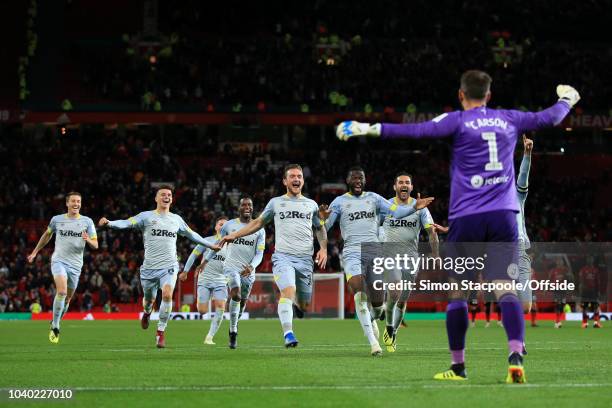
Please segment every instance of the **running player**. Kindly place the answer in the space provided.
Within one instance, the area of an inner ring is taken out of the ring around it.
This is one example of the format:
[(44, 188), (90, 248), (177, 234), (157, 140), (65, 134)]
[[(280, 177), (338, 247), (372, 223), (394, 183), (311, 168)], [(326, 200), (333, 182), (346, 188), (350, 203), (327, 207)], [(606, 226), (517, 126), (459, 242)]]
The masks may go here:
[[(223, 272), (227, 280), (230, 292), (229, 314), (230, 318), (229, 341), (229, 348), (237, 349), (238, 322), (239, 316), (247, 301), (255, 279), (255, 271), (263, 259), (266, 238), (265, 229), (262, 228), (250, 234), (234, 239), (228, 246), (225, 260), (223, 264)], [(253, 203), (251, 197), (243, 197), (239, 203), (239, 218), (228, 221), (222, 228), (220, 232), (221, 238), (240, 230), (252, 221)], [(207, 256), (207, 260), (212, 257), (212, 253)]]
[[(211, 345), (215, 344), (213, 339), (221, 324), (224, 316), (226, 301), (228, 296), (226, 276), (223, 273), (223, 264), (226, 254), (225, 247), (217, 252), (207, 249), (199, 243), (193, 250), (186, 263), (183, 271), (179, 275), (180, 281), (185, 281), (194, 263), (199, 256), (203, 255), (201, 264), (196, 268), (197, 280), (197, 308), (199, 313), (204, 314), (208, 313), (208, 309), (209, 302), (212, 298), (215, 314), (211, 318), (211, 324), (208, 333), (205, 338), (204, 344)], [(215, 224), (215, 229), (216, 235), (207, 237), (205, 239), (212, 242), (218, 241), (221, 238), (220, 231), (224, 224), (229, 220), (223, 216), (218, 218)], [(209, 251), (213, 254), (210, 261), (205, 261)]]
[[(518, 137), (521, 133), (558, 125), (580, 98), (576, 89), (566, 85), (557, 86), (558, 103), (549, 108), (537, 113), (512, 110), (494, 110), (486, 106), (491, 96), (490, 87), (491, 77), (483, 71), (471, 70), (462, 74), (458, 96), (464, 110), (445, 113), (427, 122), (416, 124), (370, 124), (351, 121), (341, 123), (337, 129), (337, 137), (343, 141), (355, 136), (371, 136), (386, 139), (417, 138), (435, 138), (453, 136), (453, 157), (451, 165), (451, 193), (449, 209), (450, 231), (447, 242), (517, 242), (518, 236), (516, 213), (520, 210), (516, 196), (513, 156)], [(466, 294), (454, 292), (447, 307), (447, 330), (452, 358), (451, 370), (434, 375), (435, 380), (466, 380), (464, 353), (466, 333), (469, 325)], [(510, 355), (507, 382), (525, 383), (522, 352), (524, 337), (524, 320), (521, 304), (515, 292), (496, 293), (502, 309), (503, 325), (506, 331)], [(491, 281), (507, 282), (516, 277), (517, 253), (511, 246), (496, 260), (501, 264), (494, 268), (489, 257), (485, 279)]]
[[(352, 167), (348, 172), (346, 182), (350, 191), (334, 199), (329, 208), (325, 204), (320, 207), (322, 213), (326, 219), (325, 223), (327, 230), (331, 229), (337, 220), (339, 220), (341, 233), (344, 241), (342, 256), (346, 278), (354, 296), (356, 312), (364, 333), (368, 340), (371, 347), (371, 355), (376, 356), (382, 355), (382, 350), (378, 341), (378, 328), (375, 319), (379, 318), (383, 311), (383, 292), (366, 289), (373, 282), (366, 282), (367, 272), (362, 266), (372, 254), (362, 254), (361, 249), (364, 243), (379, 243), (378, 231), (379, 227), (379, 216), (381, 212), (399, 219), (409, 216), (430, 204), (434, 198), (420, 198), (407, 205), (401, 205), (387, 200), (375, 193), (364, 191), (366, 183), (365, 172), (361, 167)], [(371, 297), (372, 315), (368, 309), (368, 291)]]
[(141, 320), (141, 328), (148, 329), (150, 316), (158, 289), (162, 289), (162, 299), (159, 311), (159, 319), (156, 337), (157, 348), (165, 348), (165, 338), (164, 334), (172, 309), (172, 297), (177, 277), (179, 267), (176, 248), (177, 235), (181, 235), (208, 248), (218, 251), (220, 247), (206, 240), (191, 229), (179, 215), (169, 212), (173, 199), (173, 194), (171, 186), (159, 186), (156, 192), (155, 201), (157, 205), (156, 210), (142, 212), (137, 215), (126, 220), (109, 221), (105, 216), (100, 219), (98, 224), (101, 228), (107, 226), (113, 229), (123, 230), (135, 228), (142, 231), (145, 251), (143, 263), (140, 269), (140, 279), (144, 294), (143, 301), (144, 314)]
[(242, 228), (223, 237), (221, 243), (227, 243), (252, 234), (261, 229), (273, 220), (275, 228), (275, 252), (272, 257), (274, 279), (281, 293), (278, 308), (278, 313), (284, 335), (285, 347), (297, 347), (298, 342), (293, 331), (293, 304), (296, 300), (301, 310), (306, 310), (310, 303), (312, 294), (314, 235), (316, 235), (320, 248), (316, 255), (315, 260), (320, 269), (324, 269), (327, 261), (327, 234), (320, 221), (317, 204), (301, 194), (304, 183), (302, 168), (297, 164), (288, 164), (284, 169), (282, 181), (287, 191), (285, 195), (272, 198), (258, 218), (254, 219)]
[[(418, 258), (418, 243), (422, 227), (427, 231), (433, 257), (439, 257), (439, 241), (435, 229), (430, 227), (435, 223), (427, 207), (423, 208), (404, 218), (398, 218), (393, 215), (383, 211), (381, 215), (384, 219), (383, 224), (384, 238), (386, 242), (402, 244), (402, 251), (412, 257)], [(400, 292), (394, 291), (387, 291), (387, 296), (385, 313), (386, 321), (386, 328), (383, 334), (383, 340), (388, 352), (396, 352), (396, 336), (404, 315), (408, 299), (410, 295), (410, 290), (404, 290)], [(413, 182), (412, 177), (409, 173), (402, 171), (396, 175), (393, 187), (396, 194), (390, 201), (394, 204), (400, 206), (410, 206), (416, 200), (410, 196), (413, 190)], [(402, 270), (400, 280), (405, 281), (415, 281), (418, 271)]]
[(49, 341), (55, 344), (59, 343), (60, 325), (60, 320), (68, 310), (70, 301), (77, 287), (83, 263), (83, 256), (86, 244), (92, 249), (98, 249), (97, 235), (94, 224), (91, 218), (81, 215), (80, 211), (82, 203), (82, 197), (80, 193), (72, 191), (66, 195), (66, 201), (67, 213), (52, 217), (48, 227), (39, 240), (35, 248), (27, 257), (28, 262), (32, 263), (41, 249), (51, 240), (52, 236), (56, 233), (55, 246), (51, 261), (51, 270), (53, 275), (56, 291), (53, 306), (53, 317), (49, 334)]

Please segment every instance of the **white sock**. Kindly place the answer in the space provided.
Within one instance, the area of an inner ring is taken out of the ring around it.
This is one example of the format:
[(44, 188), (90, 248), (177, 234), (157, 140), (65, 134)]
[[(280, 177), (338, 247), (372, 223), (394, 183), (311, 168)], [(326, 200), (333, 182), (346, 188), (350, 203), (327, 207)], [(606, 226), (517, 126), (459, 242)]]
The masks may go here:
[(64, 316), (67, 312), (69, 308), (70, 302), (65, 302), (65, 305), (60, 318), (63, 318)]
[(363, 292), (359, 292), (354, 295), (356, 312), (365, 335), (368, 339), (370, 345), (378, 344), (378, 341), (374, 335), (373, 331), (372, 326), (371, 316), (368, 309), (367, 297)]
[(395, 308), (394, 306), (393, 317), (393, 326), (396, 332), (398, 329), (403, 319), (406, 308), (406, 304), (401, 308), (397, 307), (397, 304)]
[(65, 306), (65, 301), (66, 295), (60, 295), (56, 294), (54, 299), (53, 306), (53, 316), (52, 327), (59, 329), (60, 327), (60, 320), (63, 315), (63, 311)]
[(144, 299), (143, 297), (143, 309), (145, 313), (149, 314), (152, 312), (153, 306), (153, 302), (149, 300), (148, 302), (145, 297)]
[(211, 319), (211, 323), (210, 328), (208, 334), (209, 336), (214, 337), (220, 326), (223, 320), (224, 316), (224, 309), (219, 308), (215, 310), (215, 316)]
[(230, 332), (237, 332), (238, 320), (239, 313), (240, 309), (240, 303), (239, 301), (235, 301), (231, 298), (229, 306), (230, 322)]
[(293, 303), (291, 299), (287, 298), (280, 298), (277, 311), (281, 324), (283, 332), (285, 335), (289, 332), (293, 331), (292, 325), (293, 315)]
[(161, 305), (160, 303), (159, 315), (158, 330), (163, 331), (165, 331), (168, 322), (172, 309), (172, 301), (168, 301), (168, 302), (162, 300)]
[(392, 299), (388, 295), (386, 302), (385, 314), (386, 324), (388, 326), (393, 326), (394, 324), (394, 311), (396, 303), (396, 301)]

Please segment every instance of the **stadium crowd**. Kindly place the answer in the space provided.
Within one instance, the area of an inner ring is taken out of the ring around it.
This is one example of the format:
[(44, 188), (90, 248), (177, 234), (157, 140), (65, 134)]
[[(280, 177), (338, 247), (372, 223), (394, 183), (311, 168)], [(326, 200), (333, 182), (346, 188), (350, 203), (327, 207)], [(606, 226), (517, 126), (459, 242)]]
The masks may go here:
[[(180, 4), (160, 3), (159, 34), (146, 35), (134, 28), (133, 32), (109, 34), (106, 42), (97, 38), (87, 41), (87, 34), (74, 35), (67, 57), (70, 66), (78, 67), (76, 82), (80, 88), (71, 96), (76, 110), (88, 101), (153, 110), (268, 110), (281, 109), (322, 111), (382, 109), (386, 107), (440, 111), (454, 98), (459, 73), (468, 68), (479, 67), (489, 72), (494, 79), (494, 105), (534, 108), (550, 104), (553, 86), (570, 78), (582, 95), (581, 109), (607, 109), (609, 49), (596, 29), (604, 14), (601, 2), (535, 2), (520, 0), (510, 6), (495, 2), (384, 2), (373, 7), (370, 2), (318, 1), (292, 5), (292, 13), (287, 13), (283, 2), (275, 1), (265, 6), (234, 1), (213, 4), (188, 1)], [(527, 16), (541, 14), (548, 17), (534, 25)], [(78, 18), (78, 4), (70, 4), (70, 12)], [(471, 15), (470, 21), (457, 20), (456, 15)], [(558, 27), (577, 27), (571, 35)], [(351, 17), (345, 18), (348, 9)]]
[[(285, 151), (273, 144), (240, 151), (218, 143), (207, 136), (192, 138), (180, 137), (152, 138), (140, 132), (130, 132), (126, 135), (101, 131), (61, 137), (50, 134), (0, 138), (0, 212), (4, 215), (0, 227), (0, 311), (26, 311), (37, 301), (45, 311), (50, 308), (54, 295), (49, 263), (53, 245), (48, 245), (32, 265), (26, 262), (26, 255), (35, 245), (53, 215), (65, 212), (64, 193), (75, 189), (83, 194), (82, 213), (97, 221), (102, 215), (112, 219), (126, 218), (154, 206), (151, 183), (172, 181), (175, 186), (173, 211), (180, 214), (197, 232), (211, 236), (215, 219), (220, 215), (236, 216), (237, 201), (243, 194), (253, 197), (255, 213), (260, 212), (271, 197), (283, 194), (284, 188), (280, 182), (282, 166), (288, 162), (300, 162), (304, 167), (307, 194), (319, 203), (329, 203), (342, 189), (347, 168), (358, 162), (366, 171), (368, 188), (386, 197), (393, 196), (391, 185), (396, 172), (403, 169), (413, 173), (416, 192), (437, 197), (430, 209), (436, 222), (446, 225), (448, 194), (448, 152), (440, 145), (433, 144), (427, 152), (377, 150), (375, 144), (363, 144), (347, 150), (335, 142), (325, 144), (315, 140), (299, 151)], [(535, 158), (526, 210), (529, 235), (533, 241), (612, 241), (609, 210), (595, 205), (598, 186), (610, 186), (609, 174), (604, 172), (595, 179), (553, 177), (540, 168)], [(140, 295), (138, 271), (143, 255), (142, 242), (137, 232), (119, 233), (105, 229), (98, 229), (100, 250), (86, 251), (81, 279), (73, 308), (87, 310), (95, 306), (104, 306), (109, 310), (121, 303), (135, 303)], [(328, 271), (340, 271), (339, 251), (342, 243), (337, 231), (330, 238)], [(265, 259), (258, 272), (271, 272), (270, 258), (274, 243), (273, 233), (269, 229)], [(178, 239), (179, 255), (184, 263), (191, 250), (191, 243)]]

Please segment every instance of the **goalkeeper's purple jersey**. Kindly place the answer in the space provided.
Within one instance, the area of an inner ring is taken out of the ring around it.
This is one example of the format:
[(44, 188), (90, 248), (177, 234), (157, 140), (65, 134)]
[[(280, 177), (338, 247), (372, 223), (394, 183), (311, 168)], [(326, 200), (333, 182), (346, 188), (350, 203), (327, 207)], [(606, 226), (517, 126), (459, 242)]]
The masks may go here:
[(452, 219), (472, 214), (501, 210), (520, 211), (516, 195), (515, 178), (513, 157), (517, 140), (521, 133), (558, 125), (571, 109), (567, 103), (561, 101), (547, 109), (536, 113), (511, 110), (498, 110), (485, 107), (480, 107), (465, 111), (456, 111), (443, 114), (427, 122), (415, 124), (382, 124), (381, 136), (385, 139), (410, 138), (433, 138), (451, 136), (453, 147), (451, 166), (451, 192), (448, 218)]

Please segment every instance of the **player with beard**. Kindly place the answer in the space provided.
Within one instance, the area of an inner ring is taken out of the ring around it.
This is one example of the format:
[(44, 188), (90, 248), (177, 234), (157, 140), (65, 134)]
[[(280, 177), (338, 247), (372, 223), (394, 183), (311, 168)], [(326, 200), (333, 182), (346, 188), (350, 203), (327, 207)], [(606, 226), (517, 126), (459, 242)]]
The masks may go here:
[[(342, 254), (344, 270), (349, 286), (354, 294), (356, 312), (365, 335), (371, 347), (371, 355), (376, 356), (382, 355), (382, 350), (378, 341), (378, 328), (375, 319), (379, 318), (383, 311), (383, 292), (372, 290), (371, 282), (367, 282), (366, 270), (363, 266), (373, 254), (361, 254), (362, 244), (379, 242), (378, 230), (379, 216), (381, 212), (389, 214), (398, 219), (406, 217), (427, 206), (432, 202), (433, 198), (419, 198), (408, 205), (399, 205), (385, 199), (376, 193), (364, 191), (366, 179), (364, 170), (360, 167), (352, 167), (348, 172), (346, 182), (350, 191), (334, 199), (330, 206), (322, 205), (320, 208), (327, 230), (331, 229), (338, 219), (344, 243)], [(368, 296), (368, 292), (371, 298), (372, 314), (368, 308)]]
[[(409, 216), (402, 218), (381, 211), (384, 242), (401, 244), (402, 252), (411, 257), (417, 258), (419, 237), (422, 227), (427, 231), (433, 258), (439, 257), (439, 241), (435, 228), (432, 228), (434, 222), (428, 208), (422, 208)], [(407, 289), (402, 291), (387, 291), (385, 315), (386, 319), (386, 328), (383, 334), (383, 340), (388, 352), (396, 352), (396, 337), (406, 309), (406, 305), (411, 291)], [(396, 195), (389, 200), (399, 206), (409, 206), (416, 200), (409, 195), (413, 192), (412, 176), (403, 170), (396, 175), (393, 187)], [(419, 270), (414, 271), (403, 269), (396, 280), (409, 281), (414, 282)], [(395, 245), (394, 249), (400, 246)]]
[(310, 303), (312, 295), (314, 235), (316, 235), (320, 248), (316, 255), (315, 260), (320, 269), (324, 269), (327, 261), (327, 235), (319, 216), (317, 203), (302, 195), (304, 180), (302, 168), (299, 164), (288, 164), (284, 169), (282, 182), (286, 189), (286, 195), (273, 198), (269, 201), (261, 215), (237, 231), (231, 232), (222, 238), (221, 244), (228, 243), (252, 234), (263, 228), (267, 223), (274, 222), (275, 230), (275, 252), (272, 257), (274, 280), (281, 293), (277, 310), (284, 336), (285, 347), (292, 348), (299, 346), (293, 330), (293, 304), (297, 302), (301, 310), (306, 310)]

